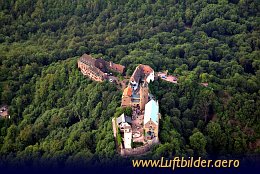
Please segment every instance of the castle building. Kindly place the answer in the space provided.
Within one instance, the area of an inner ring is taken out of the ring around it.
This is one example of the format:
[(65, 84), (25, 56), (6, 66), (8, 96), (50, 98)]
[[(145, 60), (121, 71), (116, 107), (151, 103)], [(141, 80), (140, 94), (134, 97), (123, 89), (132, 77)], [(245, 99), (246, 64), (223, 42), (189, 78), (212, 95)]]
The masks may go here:
[(129, 125), (133, 124), (132, 123), (131, 117), (126, 116), (123, 112), (123, 114), (121, 116), (116, 119), (117, 126), (121, 129), (119, 130), (123, 129)]
[(131, 106), (131, 102), (132, 98), (131, 99), (132, 95), (132, 88), (128, 86), (128, 87), (125, 88), (122, 96), (121, 106), (123, 107), (127, 107)]
[[(150, 66), (139, 64), (136, 68), (130, 79), (127, 87), (123, 91), (121, 103), (121, 107), (132, 107), (132, 113), (131, 117), (128, 117), (123, 114), (117, 118), (117, 125), (118, 129), (113, 128), (114, 132), (114, 137), (116, 134), (116, 130), (120, 131), (122, 137), (123, 143), (121, 147), (121, 155), (129, 154), (131, 155), (136, 154), (140, 154), (146, 152), (148, 148), (145, 151), (144, 147), (148, 147), (152, 144), (159, 142), (158, 136), (160, 115), (159, 110), (159, 105), (157, 101), (153, 100), (153, 96), (149, 94), (149, 89), (148, 84), (155, 79), (154, 70)], [(135, 147), (135, 143), (143, 143), (143, 147)], [(113, 123), (114, 126), (114, 120)]]
[(101, 82), (105, 80), (110, 80), (109, 71), (113, 71), (123, 74), (124, 72), (125, 67), (121, 65), (113, 63), (114, 62), (108, 62), (103, 59), (99, 58), (97, 59), (93, 58), (89, 55), (85, 54), (83, 54), (78, 61), (78, 68), (81, 70), (82, 74), (87, 76), (91, 79), (95, 81)]
[(137, 66), (135, 70), (130, 79), (130, 82), (127, 88), (125, 88), (124, 93), (123, 91), (121, 106), (124, 107), (138, 107), (142, 110), (144, 110), (145, 106), (145, 105), (148, 101), (148, 91), (149, 93), (148, 84), (152, 81), (154, 81), (154, 71), (150, 66), (139, 64), (141, 65)]
[(124, 145), (125, 149), (131, 149), (132, 147), (132, 129), (130, 128), (128, 129), (124, 129)]
[(156, 103), (156, 101), (152, 99), (145, 105), (144, 120), (144, 127), (146, 139), (151, 139), (155, 137), (158, 137), (159, 121), (160, 115), (159, 111), (159, 107), (158, 100)]
[(138, 87), (140, 83), (145, 82), (150, 83), (150, 81), (154, 81), (154, 71), (150, 66), (146, 65), (139, 64), (141, 65), (137, 66), (135, 70), (130, 79), (130, 83), (134, 90), (136, 90)]
[(126, 116), (123, 112), (123, 114), (121, 116), (116, 119), (117, 126), (120, 128), (120, 132), (123, 132), (124, 146), (124, 148), (132, 148), (132, 126), (131, 128), (132, 121), (131, 117)]

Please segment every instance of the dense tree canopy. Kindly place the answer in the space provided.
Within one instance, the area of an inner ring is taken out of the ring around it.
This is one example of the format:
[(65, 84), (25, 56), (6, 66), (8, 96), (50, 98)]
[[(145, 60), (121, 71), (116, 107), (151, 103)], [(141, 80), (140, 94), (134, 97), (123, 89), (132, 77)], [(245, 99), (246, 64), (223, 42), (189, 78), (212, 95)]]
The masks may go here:
[[(127, 67), (126, 75), (130, 75), (139, 63), (150, 65), (156, 71), (168, 70), (172, 74), (178, 77), (178, 84), (171, 84), (159, 79), (150, 85), (151, 92), (159, 101), (162, 118), (160, 122), (160, 136), (161, 144), (155, 147), (149, 155), (155, 158), (162, 156), (170, 157), (174, 155), (190, 156), (205, 155), (211, 156), (246, 155), (259, 152), (260, 127), (259, 123), (260, 109), (260, 69), (260, 42), (259, 17), (260, 5), (258, 0), (187, 0), (181, 1), (169, 0), (81, 0), (6, 0), (0, 2), (0, 85), (1, 103), (9, 106), (11, 119), (0, 119), (0, 164), (27, 164), (36, 165), (45, 161), (52, 165), (82, 165), (101, 162), (107, 164), (113, 160), (118, 160), (112, 130), (111, 117), (124, 111), (120, 110), (121, 91), (114, 85), (106, 82), (96, 83), (83, 76), (78, 70), (76, 64), (77, 58), (85, 53), (123, 64)], [(210, 85), (206, 87), (199, 84), (206, 82)]]

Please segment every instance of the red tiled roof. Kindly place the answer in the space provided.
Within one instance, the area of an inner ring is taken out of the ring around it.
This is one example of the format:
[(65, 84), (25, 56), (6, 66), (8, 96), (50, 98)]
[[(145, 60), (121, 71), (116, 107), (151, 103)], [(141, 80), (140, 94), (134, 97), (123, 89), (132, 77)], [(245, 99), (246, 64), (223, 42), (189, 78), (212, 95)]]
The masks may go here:
[(123, 95), (126, 96), (131, 96), (132, 94), (132, 88), (130, 87), (128, 87), (124, 89)]
[(121, 73), (122, 74), (124, 72), (125, 66), (119, 64), (111, 63), (113, 62), (109, 63), (113, 65), (112, 66), (111, 68), (116, 71)]
[(149, 74), (153, 72), (153, 70), (150, 66), (146, 65), (142, 65), (143, 72), (146, 74)]
[(154, 71), (150, 66), (146, 65), (139, 64), (141, 65), (137, 66), (135, 70), (130, 79), (131, 81), (135, 81), (138, 82), (141, 77), (145, 77), (144, 76), (149, 74), (153, 72)]
[(139, 82), (139, 80), (141, 77), (142, 72), (140, 66), (141, 65), (137, 66), (135, 70), (130, 79), (132, 81)]

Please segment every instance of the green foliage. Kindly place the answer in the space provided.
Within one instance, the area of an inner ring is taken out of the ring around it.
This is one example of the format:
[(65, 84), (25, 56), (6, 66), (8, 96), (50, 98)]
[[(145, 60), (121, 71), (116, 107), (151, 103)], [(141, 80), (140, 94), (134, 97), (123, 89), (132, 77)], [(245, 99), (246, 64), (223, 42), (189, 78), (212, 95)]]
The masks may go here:
[(122, 137), (120, 131), (120, 129), (118, 128), (117, 135), (116, 139), (117, 137), (117, 143), (119, 147), (122, 143)]
[(131, 117), (132, 115), (132, 108), (130, 107), (126, 107), (125, 109), (124, 107), (124, 112), (127, 116)]
[(205, 136), (200, 132), (197, 132), (195, 133), (189, 137), (191, 147), (193, 147), (196, 151), (197, 149), (198, 155), (205, 155), (206, 149), (205, 149), (207, 141), (206, 140)]
[(141, 142), (133, 142), (132, 144), (132, 148), (134, 148), (138, 147), (143, 146), (143, 143)]
[[(111, 145), (107, 147), (107, 155), (114, 154), (113, 137), (107, 135), (112, 134), (111, 121), (110, 119), (115, 111), (118, 101), (120, 98), (120, 93), (113, 84), (107, 83), (103, 83), (99, 84), (91, 81), (84, 77), (76, 67), (76, 59), (70, 59), (61, 63), (53, 64), (43, 69), (41, 75), (32, 80), (36, 81), (35, 85), (31, 86), (35, 91), (32, 96), (31, 103), (27, 106), (22, 103), (23, 109), (20, 111), (23, 118), (17, 126), (13, 125), (8, 128), (1, 150), (1, 157), (8, 161), (8, 154), (12, 152), (18, 153), (14, 160), (18, 160), (23, 159), (24, 163), (31, 158), (24, 157), (30, 153), (33, 155), (36, 161), (42, 159), (56, 163), (61, 163), (65, 164), (65, 162), (73, 164), (79, 159), (80, 164), (84, 164), (88, 161), (90, 161), (95, 153), (100, 153), (104, 150), (98, 150), (105, 144), (110, 143)], [(41, 155), (37, 156), (27, 148), (34, 146), (36, 152), (41, 151)], [(15, 121), (19, 118), (13, 118)], [(0, 135), (4, 135), (4, 131)], [(67, 161), (62, 160), (67, 158)]]

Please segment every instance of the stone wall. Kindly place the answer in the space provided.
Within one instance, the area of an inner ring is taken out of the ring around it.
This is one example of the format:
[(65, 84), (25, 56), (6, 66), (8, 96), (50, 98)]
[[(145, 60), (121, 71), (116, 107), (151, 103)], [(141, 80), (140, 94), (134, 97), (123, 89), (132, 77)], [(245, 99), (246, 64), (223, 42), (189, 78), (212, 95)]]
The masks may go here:
[(157, 138), (152, 139), (154, 140), (148, 141), (148, 143), (143, 146), (135, 148), (129, 149), (122, 149), (121, 147), (121, 155), (126, 157), (129, 156), (136, 156), (141, 155), (149, 151), (153, 145), (158, 144), (159, 142), (158, 138), (156, 137)]

